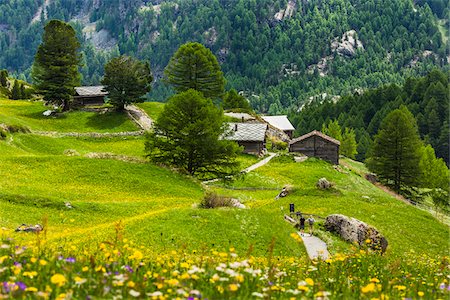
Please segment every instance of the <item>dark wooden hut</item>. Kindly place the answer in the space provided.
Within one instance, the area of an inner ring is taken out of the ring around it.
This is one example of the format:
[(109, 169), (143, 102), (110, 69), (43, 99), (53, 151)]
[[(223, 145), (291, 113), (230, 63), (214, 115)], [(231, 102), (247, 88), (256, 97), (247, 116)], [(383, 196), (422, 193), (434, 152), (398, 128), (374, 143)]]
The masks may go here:
[(309, 133), (297, 138), (293, 140), (289, 144), (289, 152), (298, 152), (303, 154), (309, 157), (317, 157), (330, 162), (333, 164), (339, 164), (339, 152), (340, 142), (318, 131), (313, 131)]
[(254, 154), (259, 155), (265, 148), (266, 133), (267, 129), (267, 124), (255, 123), (228, 123), (229, 130), (224, 138), (230, 140), (237, 141), (238, 145), (243, 147), (243, 153)]
[(95, 105), (103, 105), (105, 102), (105, 98), (108, 94), (107, 92), (103, 90), (104, 86), (85, 86), (83, 87), (75, 87), (74, 104), (74, 105), (78, 106)]

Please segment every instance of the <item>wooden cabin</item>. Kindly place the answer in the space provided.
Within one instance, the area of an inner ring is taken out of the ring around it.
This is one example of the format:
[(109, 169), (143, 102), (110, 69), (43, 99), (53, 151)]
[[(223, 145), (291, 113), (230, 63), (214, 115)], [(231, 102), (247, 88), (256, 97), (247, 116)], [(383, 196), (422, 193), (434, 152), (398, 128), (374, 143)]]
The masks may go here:
[(303, 154), (309, 157), (316, 157), (332, 163), (332, 164), (339, 165), (339, 152), (340, 142), (318, 131), (313, 131), (309, 133), (297, 138), (293, 140), (289, 143), (289, 152), (298, 152)]
[(280, 115), (278, 116), (262, 116), (262, 118), (265, 122), (279, 130), (280, 130), (287, 134), (291, 139), (295, 130), (295, 128), (294, 127), (288, 119), (286, 115)]
[(105, 98), (108, 94), (108, 92), (104, 91), (104, 86), (85, 86), (83, 87), (75, 87), (74, 105), (78, 106), (101, 105), (105, 104)]
[(224, 138), (228, 140), (232, 140), (237, 142), (239, 146), (244, 147), (243, 152), (249, 154), (253, 154), (257, 155), (261, 154), (265, 147), (267, 124), (257, 123), (228, 123), (229, 129), (227, 133)]

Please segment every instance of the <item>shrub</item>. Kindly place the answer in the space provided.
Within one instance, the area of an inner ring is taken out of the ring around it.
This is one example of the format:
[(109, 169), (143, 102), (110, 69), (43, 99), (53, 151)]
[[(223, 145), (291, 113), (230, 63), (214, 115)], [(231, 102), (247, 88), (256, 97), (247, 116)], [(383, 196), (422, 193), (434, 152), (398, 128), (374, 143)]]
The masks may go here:
[(278, 139), (272, 139), (271, 142), (271, 146), (272, 150), (286, 150), (288, 146), (288, 144), (287, 143), (282, 141)]
[(234, 207), (233, 203), (232, 198), (220, 195), (216, 194), (218, 193), (207, 191), (202, 201), (199, 205), (200, 208), (206, 208), (229, 207)]
[(4, 129), (0, 127), (0, 140), (2, 140), (6, 139), (7, 133), (8, 132)]
[(31, 131), (28, 127), (21, 125), (6, 125), (6, 131), (8, 131), (10, 133), (30, 133)]

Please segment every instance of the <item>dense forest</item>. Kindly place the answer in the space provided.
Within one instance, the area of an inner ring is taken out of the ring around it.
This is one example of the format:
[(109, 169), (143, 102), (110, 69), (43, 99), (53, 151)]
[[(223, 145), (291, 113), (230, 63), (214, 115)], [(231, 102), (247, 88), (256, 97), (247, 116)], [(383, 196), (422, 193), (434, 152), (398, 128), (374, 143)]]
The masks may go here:
[(0, 68), (5, 68), (23, 79), (29, 79), (30, 69), (43, 28), (47, 20), (55, 18), (71, 22), (74, 27), (83, 46), (84, 65), (81, 70), (84, 84), (98, 84), (103, 74), (103, 66), (110, 58), (123, 54), (130, 54), (150, 61), (157, 80), (151, 96), (155, 100), (164, 101), (172, 92), (169, 87), (161, 82), (162, 71), (177, 48), (187, 41), (198, 41), (210, 48), (220, 61), (227, 80), (227, 86), (243, 91), (256, 111), (274, 114), (300, 107), (309, 97), (319, 94), (338, 95), (352, 92), (357, 88), (377, 87), (387, 83), (403, 84), (405, 78), (416, 75), (423, 75), (437, 66), (446, 68), (448, 52), (445, 46), (445, 21), (448, 16), (448, 9), (444, 0), (422, 0), (413, 2), (409, 0), (314, 0), (310, 1), (290, 0), (195, 0), (161, 1), (121, 0), (105, 1), (83, 0), (11, 0), (0, 3)]
[(315, 129), (320, 130), (324, 124), (336, 119), (342, 127), (354, 128), (358, 144), (358, 160), (364, 160), (373, 138), (378, 131), (381, 122), (389, 112), (404, 105), (412, 112), (416, 119), (420, 135), (423, 140), (434, 148), (437, 156), (443, 158), (449, 166), (449, 97), (450, 93), (449, 78), (450, 73), (444, 73), (438, 70), (434, 70), (425, 76), (420, 78), (408, 78), (403, 86), (393, 84), (345, 97), (336, 102), (328, 100), (321, 103), (315, 102), (305, 106), (300, 113), (293, 113), (291, 117), (297, 130), (297, 134), (303, 134)]

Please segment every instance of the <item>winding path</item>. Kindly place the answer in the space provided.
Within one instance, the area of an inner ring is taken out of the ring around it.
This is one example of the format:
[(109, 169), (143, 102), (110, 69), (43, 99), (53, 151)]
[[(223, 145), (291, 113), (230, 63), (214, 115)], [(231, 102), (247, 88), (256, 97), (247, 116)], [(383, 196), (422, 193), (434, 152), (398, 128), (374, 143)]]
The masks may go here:
[(146, 112), (134, 105), (126, 105), (126, 110), (131, 119), (140, 126), (143, 130), (147, 131), (151, 129), (152, 129), (154, 121), (150, 118)]
[(315, 236), (310, 235), (305, 233), (302, 237), (300, 233), (298, 233), (302, 239), (305, 247), (307, 251), (308, 255), (311, 260), (317, 259), (321, 259), (324, 260), (328, 259), (330, 255), (327, 248), (327, 244), (322, 240)]

